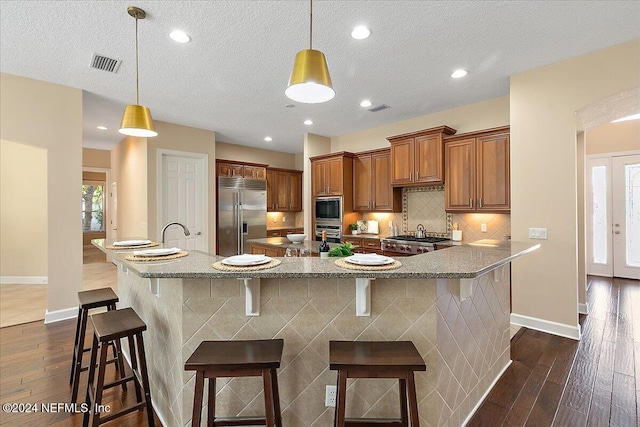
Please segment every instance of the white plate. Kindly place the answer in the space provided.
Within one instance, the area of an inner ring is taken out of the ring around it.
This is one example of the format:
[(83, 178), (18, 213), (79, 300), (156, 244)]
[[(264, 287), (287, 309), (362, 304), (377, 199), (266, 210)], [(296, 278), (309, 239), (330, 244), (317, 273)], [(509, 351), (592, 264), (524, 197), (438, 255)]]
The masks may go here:
[(114, 246), (138, 246), (145, 245), (151, 243), (151, 240), (127, 240), (123, 241), (118, 241), (113, 243)]
[(132, 252), (134, 256), (143, 256), (148, 257), (157, 256), (172, 255), (180, 252), (182, 249), (175, 247), (171, 248), (161, 248), (142, 250)]
[(221, 262), (226, 265), (237, 266), (246, 266), (259, 265), (267, 263), (271, 261), (271, 258), (264, 255), (243, 254), (229, 257), (222, 260)]
[(375, 254), (356, 254), (345, 258), (345, 261), (354, 264), (358, 265), (377, 266), (392, 264), (395, 260), (392, 258)]

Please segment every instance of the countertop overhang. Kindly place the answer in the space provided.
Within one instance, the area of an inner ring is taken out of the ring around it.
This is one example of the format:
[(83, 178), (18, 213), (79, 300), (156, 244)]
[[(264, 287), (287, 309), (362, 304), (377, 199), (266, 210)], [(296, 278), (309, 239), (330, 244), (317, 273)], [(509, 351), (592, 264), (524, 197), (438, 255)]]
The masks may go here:
[(334, 263), (336, 258), (322, 259), (314, 257), (296, 258), (280, 258), (282, 262), (279, 266), (265, 270), (225, 272), (213, 269), (212, 264), (225, 258), (198, 251), (190, 251), (188, 256), (174, 260), (151, 262), (136, 262), (127, 260), (126, 256), (133, 252), (129, 250), (108, 250), (105, 245), (113, 243), (104, 239), (94, 239), (92, 243), (119, 263), (143, 278), (272, 278), (375, 278), (412, 279), (447, 278), (452, 279), (475, 278), (506, 264), (519, 257), (538, 249), (540, 245), (527, 242), (505, 242), (497, 247), (488, 247), (463, 245), (419, 255), (397, 258), (403, 265), (395, 270), (372, 271), (350, 270), (338, 267)]

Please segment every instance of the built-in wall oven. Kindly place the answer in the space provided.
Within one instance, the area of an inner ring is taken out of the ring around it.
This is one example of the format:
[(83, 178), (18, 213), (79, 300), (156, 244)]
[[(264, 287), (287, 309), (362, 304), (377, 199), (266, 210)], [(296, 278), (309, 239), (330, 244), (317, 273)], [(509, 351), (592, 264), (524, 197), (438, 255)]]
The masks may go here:
[(318, 220), (325, 221), (336, 221), (341, 223), (342, 219), (342, 197), (320, 197), (315, 199), (315, 215), (316, 223)]
[(326, 231), (327, 242), (337, 243), (341, 243), (342, 233), (342, 225), (340, 221), (324, 220), (316, 218), (315, 227), (315, 241), (322, 241), (322, 232)]

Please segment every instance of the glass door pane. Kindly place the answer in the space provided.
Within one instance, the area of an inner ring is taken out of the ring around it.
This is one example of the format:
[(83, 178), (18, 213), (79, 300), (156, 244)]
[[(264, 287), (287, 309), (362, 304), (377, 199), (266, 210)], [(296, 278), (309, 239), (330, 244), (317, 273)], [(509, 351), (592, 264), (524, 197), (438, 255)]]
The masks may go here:
[(625, 164), (625, 205), (626, 251), (626, 266), (640, 267), (640, 163), (634, 164)]
[(592, 199), (593, 203), (592, 208), (592, 252), (593, 256), (592, 261), (595, 264), (608, 264), (607, 250), (609, 229), (607, 218), (607, 170), (606, 166), (596, 166), (591, 169), (592, 193)]

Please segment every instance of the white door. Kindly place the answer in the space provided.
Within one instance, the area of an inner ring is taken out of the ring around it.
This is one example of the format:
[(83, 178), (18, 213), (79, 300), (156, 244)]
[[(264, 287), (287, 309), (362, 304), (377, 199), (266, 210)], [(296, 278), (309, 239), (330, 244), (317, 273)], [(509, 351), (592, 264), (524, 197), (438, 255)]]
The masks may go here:
[(177, 152), (163, 153), (159, 150), (161, 167), (160, 210), (160, 216), (158, 236), (162, 239), (161, 232), (163, 227), (170, 222), (176, 221), (186, 226), (190, 232), (190, 236), (185, 236), (182, 227), (175, 225), (170, 226), (165, 233), (165, 247), (177, 247), (188, 250), (208, 251), (208, 244), (206, 222), (207, 214), (206, 169), (206, 157), (198, 155), (194, 156), (190, 153), (175, 154)]
[(612, 236), (613, 250), (613, 276), (640, 280), (640, 155), (629, 155), (627, 156), (612, 157), (612, 170), (613, 232)]
[(589, 158), (587, 162), (586, 184), (587, 192), (586, 198), (587, 224), (587, 251), (588, 257), (587, 270), (588, 274), (610, 277), (613, 277), (613, 260), (611, 238), (612, 211), (610, 191), (611, 183), (610, 157)]

